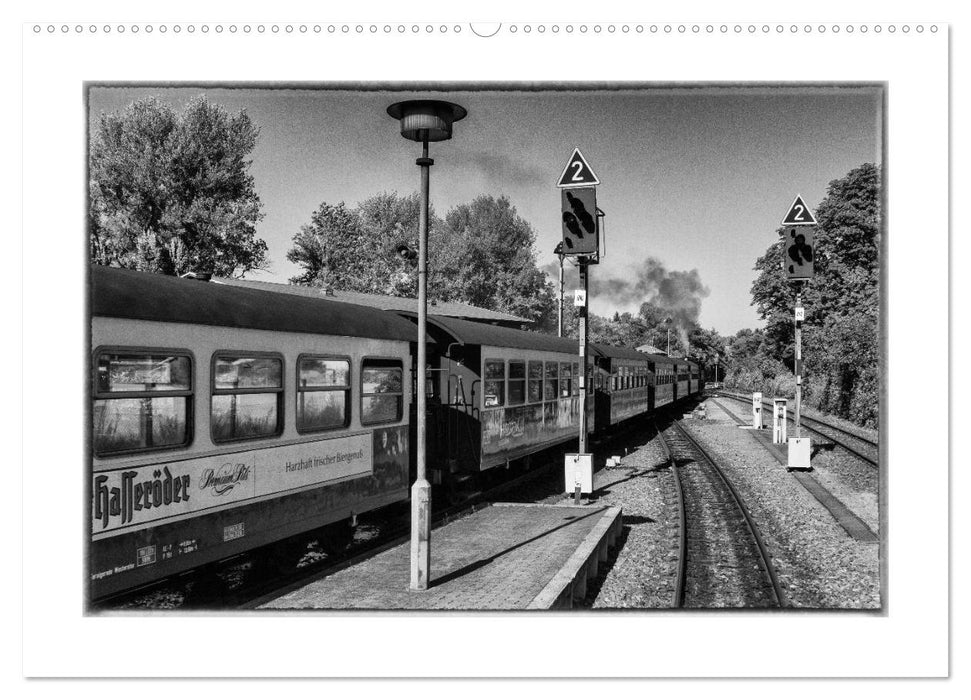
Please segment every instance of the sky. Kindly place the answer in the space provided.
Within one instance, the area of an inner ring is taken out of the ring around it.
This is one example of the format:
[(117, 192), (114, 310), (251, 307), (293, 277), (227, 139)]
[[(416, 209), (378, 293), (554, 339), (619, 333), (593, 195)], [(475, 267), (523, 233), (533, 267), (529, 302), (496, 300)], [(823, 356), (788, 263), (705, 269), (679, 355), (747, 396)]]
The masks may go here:
[[(89, 124), (95, 124), (102, 113), (122, 110), (135, 99), (154, 96), (178, 108), (201, 93), (233, 112), (244, 110), (261, 130), (250, 168), (265, 213), (256, 234), (267, 241), (271, 263), (268, 272), (251, 273), (248, 278), (285, 282), (300, 271), (285, 259), (292, 239), (322, 202), (355, 204), (379, 192), (411, 193), (418, 190), (420, 145), (400, 137), (397, 123), (385, 113), (388, 105), (399, 100), (428, 97), (456, 102), (468, 109), (468, 117), (454, 125), (453, 140), (431, 144), (431, 203), (438, 215), (481, 194), (505, 195), (537, 233), (536, 257), (540, 267), (557, 260), (552, 251), (561, 238), (560, 192), (555, 185), (575, 147), (580, 148), (598, 178), (597, 204), (606, 214), (606, 256), (591, 272), (591, 280), (634, 280), (648, 258), (656, 258), (668, 271), (696, 271), (708, 293), (702, 300), (699, 323), (725, 335), (763, 325), (750, 301), (755, 261), (776, 239), (776, 230), (797, 193), (813, 208), (825, 197), (827, 184), (866, 162), (882, 163), (882, 93), (875, 87), (642, 87), (588, 91), (561, 89), (425, 91), (408, 86), (396, 90), (276, 89), (189, 87), (91, 87), (88, 94)], [(600, 315), (639, 309), (641, 300), (601, 295), (590, 298), (590, 311)]]

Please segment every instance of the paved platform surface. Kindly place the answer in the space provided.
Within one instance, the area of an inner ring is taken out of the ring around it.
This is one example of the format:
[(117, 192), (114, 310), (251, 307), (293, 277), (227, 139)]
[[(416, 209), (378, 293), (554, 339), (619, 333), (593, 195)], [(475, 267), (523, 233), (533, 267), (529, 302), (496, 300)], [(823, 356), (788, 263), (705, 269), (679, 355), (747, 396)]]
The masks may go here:
[(572, 599), (583, 597), (587, 579), (596, 575), (598, 563), (607, 560), (607, 549), (621, 529), (621, 508), (601, 506), (495, 504), (459, 520), (444, 525), (432, 531), (432, 560), (429, 590), (422, 592), (409, 591), (409, 543), (404, 543), (346, 569), (337, 572), (261, 605), (261, 609), (477, 610), (544, 609), (572, 606)]

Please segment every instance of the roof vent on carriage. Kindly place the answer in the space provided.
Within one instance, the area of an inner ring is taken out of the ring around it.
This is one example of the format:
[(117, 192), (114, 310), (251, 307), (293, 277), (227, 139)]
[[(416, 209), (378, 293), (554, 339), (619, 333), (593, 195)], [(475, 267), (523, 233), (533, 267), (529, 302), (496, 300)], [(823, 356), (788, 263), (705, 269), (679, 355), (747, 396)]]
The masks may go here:
[(199, 271), (189, 271), (179, 276), (183, 279), (187, 279), (208, 282), (212, 280), (212, 273)]

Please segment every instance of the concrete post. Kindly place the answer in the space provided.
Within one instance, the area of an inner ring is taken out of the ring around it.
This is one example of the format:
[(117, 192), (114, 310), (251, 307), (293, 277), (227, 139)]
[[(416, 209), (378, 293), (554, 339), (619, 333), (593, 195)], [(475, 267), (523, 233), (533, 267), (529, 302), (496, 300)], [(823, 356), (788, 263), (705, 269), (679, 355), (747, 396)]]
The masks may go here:
[(415, 161), (421, 170), (421, 199), (419, 215), (418, 307), (417, 380), (417, 442), (416, 449), (417, 477), (411, 491), (411, 555), (410, 586), (412, 590), (423, 591), (428, 589), (430, 569), (431, 493), (431, 486), (427, 479), (426, 450), (426, 401), (427, 267), (427, 253), (430, 167), (434, 161), (428, 157), (428, 139), (423, 141), (422, 157)]

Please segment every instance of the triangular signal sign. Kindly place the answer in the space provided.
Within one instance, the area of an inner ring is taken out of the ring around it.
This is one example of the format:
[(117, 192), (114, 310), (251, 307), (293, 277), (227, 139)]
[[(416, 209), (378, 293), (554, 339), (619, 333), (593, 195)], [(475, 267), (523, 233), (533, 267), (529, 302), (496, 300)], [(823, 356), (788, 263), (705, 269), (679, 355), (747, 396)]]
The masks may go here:
[(578, 148), (575, 148), (556, 186), (563, 188), (596, 186), (601, 183), (594, 173)]
[(812, 211), (806, 206), (800, 195), (797, 195), (788, 212), (782, 221), (782, 225), (816, 225), (817, 223)]

